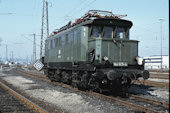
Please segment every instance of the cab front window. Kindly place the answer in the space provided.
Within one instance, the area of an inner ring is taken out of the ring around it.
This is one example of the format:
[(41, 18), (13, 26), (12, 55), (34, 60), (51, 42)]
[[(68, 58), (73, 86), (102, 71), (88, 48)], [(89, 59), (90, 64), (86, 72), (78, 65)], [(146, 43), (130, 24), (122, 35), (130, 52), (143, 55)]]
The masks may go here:
[(125, 29), (121, 27), (117, 27), (116, 38), (120, 38), (121, 39), (125, 38)]
[(104, 31), (103, 29), (104, 33), (103, 31), (103, 37), (106, 38), (113, 38), (113, 37), (112, 33), (113, 29), (112, 27), (104, 27)]

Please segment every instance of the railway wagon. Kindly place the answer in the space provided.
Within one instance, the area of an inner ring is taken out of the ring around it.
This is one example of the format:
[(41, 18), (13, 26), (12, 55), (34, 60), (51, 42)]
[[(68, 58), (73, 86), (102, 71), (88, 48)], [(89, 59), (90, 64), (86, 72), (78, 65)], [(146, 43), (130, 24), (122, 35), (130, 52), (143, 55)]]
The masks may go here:
[(113, 92), (119, 91), (130, 86), (132, 80), (136, 80), (141, 77), (145, 79), (149, 79), (149, 72), (146, 70), (144, 70), (144, 61), (141, 65), (138, 60), (138, 40), (130, 40), (130, 29), (132, 26), (132, 22), (127, 20), (121, 19), (126, 15), (116, 15), (111, 12), (98, 10), (89, 10), (85, 15), (78, 19), (73, 23), (70, 21), (69, 23), (58, 30), (53, 32), (45, 41), (45, 47), (44, 66), (45, 64), (44, 70), (47, 75), (51, 81), (63, 82), (82, 89), (102, 92), (106, 91)]

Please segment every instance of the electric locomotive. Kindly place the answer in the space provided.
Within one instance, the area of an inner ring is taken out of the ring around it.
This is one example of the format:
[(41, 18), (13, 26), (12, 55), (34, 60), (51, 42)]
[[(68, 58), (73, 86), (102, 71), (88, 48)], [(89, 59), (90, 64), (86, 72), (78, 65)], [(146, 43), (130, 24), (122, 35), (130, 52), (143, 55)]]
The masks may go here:
[(130, 32), (130, 28), (132, 27), (132, 22), (127, 20), (122, 19), (125, 15), (116, 15), (111, 12), (98, 10), (89, 10), (85, 15), (78, 19), (73, 23), (71, 21), (66, 25), (54, 32), (46, 39), (45, 44), (45, 54), (43, 62), (45, 66), (44, 69), (45, 72), (51, 81), (63, 82), (82, 89), (102, 92), (107, 91), (113, 92), (122, 90), (124, 88), (128, 88), (130, 85), (132, 80), (136, 80), (141, 77), (145, 79), (149, 79), (149, 72), (146, 70), (144, 70), (144, 60), (140, 65), (138, 54), (138, 40), (130, 40), (129, 36)]

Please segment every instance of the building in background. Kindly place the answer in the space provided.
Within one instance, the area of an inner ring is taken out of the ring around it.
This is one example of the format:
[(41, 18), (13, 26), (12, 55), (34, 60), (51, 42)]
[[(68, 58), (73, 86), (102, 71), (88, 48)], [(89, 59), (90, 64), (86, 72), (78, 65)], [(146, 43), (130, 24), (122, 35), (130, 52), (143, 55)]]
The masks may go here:
[(145, 57), (144, 56), (145, 62), (145, 69), (161, 69), (161, 63), (162, 61), (162, 69), (164, 70), (168, 70), (169, 68), (169, 55), (162, 55), (162, 60), (161, 60), (161, 56), (159, 55), (153, 55), (155, 56)]

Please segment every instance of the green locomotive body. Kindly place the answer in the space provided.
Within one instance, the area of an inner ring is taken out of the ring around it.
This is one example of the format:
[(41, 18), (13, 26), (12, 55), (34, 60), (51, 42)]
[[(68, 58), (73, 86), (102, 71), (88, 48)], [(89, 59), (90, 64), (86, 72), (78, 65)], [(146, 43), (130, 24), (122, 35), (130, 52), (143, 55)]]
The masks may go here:
[[(48, 76), (52, 81), (59, 81), (67, 83), (77, 87), (80, 87), (86, 89), (91, 89), (95, 91), (100, 91), (122, 89), (122, 87), (127, 87), (131, 84), (131, 80), (137, 79), (142, 76), (145, 79), (149, 78), (149, 72), (144, 69), (144, 64), (138, 64), (138, 41), (129, 39), (130, 29), (132, 26), (132, 22), (127, 20), (121, 19), (121, 15), (117, 16), (113, 15), (111, 12), (94, 10), (90, 10), (86, 15), (79, 19), (73, 24), (69, 23), (69, 24), (63, 27), (56, 32), (47, 39), (45, 45), (45, 56), (44, 61), (45, 67), (44, 69)], [(102, 16), (99, 14), (103, 14), (103, 13), (107, 15)]]
[[(73, 62), (82, 61), (86, 61), (86, 52), (88, 48), (88, 37), (87, 35), (88, 31), (87, 27), (83, 26), (78, 26), (80, 27), (74, 27), (76, 28), (69, 29), (60, 34), (52, 36), (52, 37), (46, 40), (46, 45), (45, 58), (45, 62)], [(84, 36), (84, 28), (86, 31), (86, 36)]]

